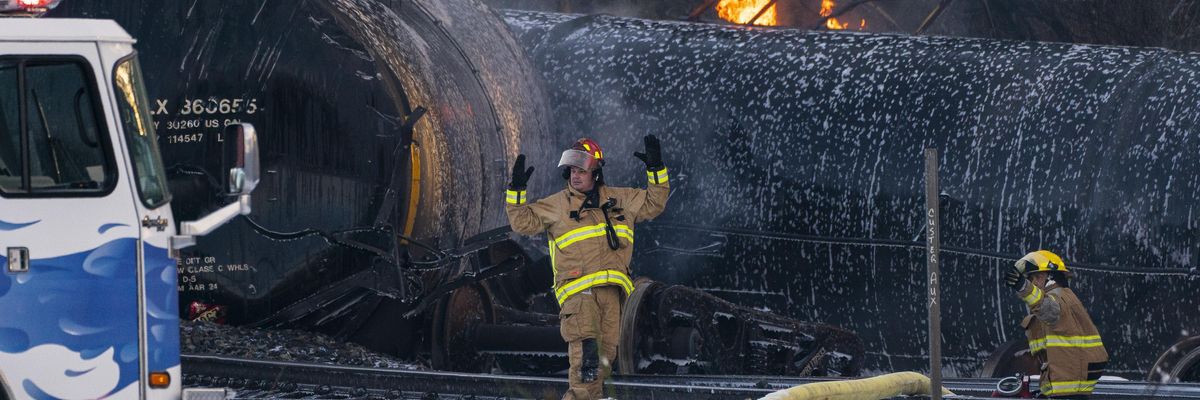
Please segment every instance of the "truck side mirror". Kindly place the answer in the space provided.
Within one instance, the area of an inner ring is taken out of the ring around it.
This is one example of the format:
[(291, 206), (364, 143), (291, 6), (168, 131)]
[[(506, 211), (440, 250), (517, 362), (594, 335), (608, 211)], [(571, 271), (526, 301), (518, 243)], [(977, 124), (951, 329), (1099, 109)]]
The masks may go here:
[(226, 195), (236, 196), (247, 195), (251, 193), (259, 182), (259, 165), (257, 137), (255, 129), (250, 123), (239, 123), (226, 126), (224, 130), (222, 152), (222, 171), (227, 171), (223, 176)]
[(256, 131), (250, 123), (240, 123), (226, 126), (221, 147), (222, 169), (223, 190), (228, 195), (237, 197), (235, 201), (195, 221), (182, 222), (179, 227), (179, 235), (172, 236), (171, 241), (172, 250), (177, 250), (194, 245), (196, 237), (205, 235), (239, 215), (248, 215), (251, 211), (250, 194), (259, 182), (259, 156)]

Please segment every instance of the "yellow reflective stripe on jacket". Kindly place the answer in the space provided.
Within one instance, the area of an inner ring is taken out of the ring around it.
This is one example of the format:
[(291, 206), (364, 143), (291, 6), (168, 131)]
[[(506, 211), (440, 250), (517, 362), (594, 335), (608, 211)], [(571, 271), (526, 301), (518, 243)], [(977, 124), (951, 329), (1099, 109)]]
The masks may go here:
[(1035, 304), (1043, 298), (1043, 293), (1040, 289), (1033, 285), (1031, 293), (1022, 298), (1026, 304), (1031, 305)]
[(559, 246), (554, 245), (554, 239), (546, 239), (550, 244), (546, 245), (550, 248), (550, 269), (554, 272), (554, 276), (558, 276), (558, 264), (556, 259), (558, 255), (558, 250), (555, 248)]
[(633, 229), (625, 225), (615, 225), (613, 226), (617, 236), (624, 238), (631, 243), (633, 242)]
[(605, 235), (604, 223), (601, 224), (586, 226), (575, 229), (561, 235), (553, 241), (561, 249), (565, 248), (575, 243), (586, 239)]
[[(573, 244), (586, 239), (605, 236), (605, 224), (601, 223), (594, 225), (586, 226), (572, 230), (554, 239), (554, 243), (562, 250)], [(631, 243), (633, 242), (633, 229), (626, 225), (614, 225), (613, 227), (616, 232), (618, 237), (622, 237), (626, 239)]]
[(648, 179), (650, 183), (657, 184), (662, 184), (668, 182), (668, 176), (667, 169), (664, 167), (663, 169), (656, 171), (647, 171)]
[(506, 200), (508, 204), (520, 205), (526, 203), (526, 190), (515, 191), (517, 190), (506, 190), (506, 196), (507, 196)]
[(634, 289), (632, 281), (627, 275), (619, 271), (611, 270), (604, 270), (584, 276), (570, 282), (555, 290), (555, 295), (560, 306), (571, 296), (584, 290), (597, 286), (611, 284), (617, 284), (623, 288), (627, 296), (631, 294)]
[(1101, 347), (1103, 345), (1100, 335), (1078, 336), (1071, 336), (1049, 335), (1044, 338), (1029, 341), (1030, 352), (1036, 352), (1041, 351), (1049, 347), (1070, 347), (1078, 348)]
[(1084, 394), (1093, 392), (1097, 380), (1088, 380), (1085, 381), (1047, 382), (1041, 390), (1042, 394), (1049, 396), (1056, 395)]

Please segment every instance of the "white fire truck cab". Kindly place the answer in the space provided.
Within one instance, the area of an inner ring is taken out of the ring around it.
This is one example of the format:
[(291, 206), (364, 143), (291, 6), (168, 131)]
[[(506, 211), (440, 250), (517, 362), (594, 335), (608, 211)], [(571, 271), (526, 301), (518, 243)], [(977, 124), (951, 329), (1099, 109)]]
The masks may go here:
[[(117, 23), (108, 20), (1, 18), (0, 23), (0, 249), (0, 386), (0, 396), (15, 399), (164, 399), (181, 397), (180, 354), (175, 252), (234, 217), (249, 213), (249, 195), (259, 179), (256, 133), (248, 123), (229, 126), (222, 136), (224, 182), (229, 204), (199, 220), (175, 225), (163, 166), (133, 40)], [(54, 6), (48, 0), (0, 0), (0, 9), (24, 14)]]

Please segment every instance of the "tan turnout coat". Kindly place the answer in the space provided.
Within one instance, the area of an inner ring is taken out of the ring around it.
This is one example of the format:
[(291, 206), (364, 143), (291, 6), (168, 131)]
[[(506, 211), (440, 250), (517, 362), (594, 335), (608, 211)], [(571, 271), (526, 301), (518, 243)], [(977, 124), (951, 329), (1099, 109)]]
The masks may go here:
[(1018, 294), (1029, 308), (1030, 314), (1025, 317), (1022, 323), (1028, 338), (1031, 352), (1041, 365), (1041, 390), (1044, 395), (1052, 397), (1090, 395), (1107, 361), (1108, 356), (1097, 330), (1079, 299), (1070, 288), (1059, 287), (1052, 284), (1044, 291), (1031, 284), (1026, 284)]
[[(532, 203), (525, 203), (519, 198), (514, 202), (514, 194), (523, 197), (524, 192), (509, 191), (509, 199), (506, 209), (513, 232), (525, 235), (532, 235), (544, 232), (548, 235), (548, 245), (553, 266), (555, 295), (560, 305), (571, 295), (593, 286), (614, 285), (625, 286), (626, 295), (632, 291), (632, 281), (627, 282), (634, 241), (634, 224), (657, 217), (665, 208), (669, 190), (665, 169), (660, 172), (660, 183), (654, 183), (654, 175), (646, 189), (600, 186), (599, 200), (602, 205), (610, 199), (616, 202), (609, 212), (609, 220), (618, 237), (619, 246), (617, 250), (610, 249), (606, 236), (604, 215), (599, 208), (580, 209), (586, 195), (569, 187), (557, 193)], [(618, 272), (627, 278), (595, 274), (610, 270)], [(580, 278), (594, 277), (591, 285), (578, 285)], [(578, 212), (578, 220), (571, 217), (572, 212)]]

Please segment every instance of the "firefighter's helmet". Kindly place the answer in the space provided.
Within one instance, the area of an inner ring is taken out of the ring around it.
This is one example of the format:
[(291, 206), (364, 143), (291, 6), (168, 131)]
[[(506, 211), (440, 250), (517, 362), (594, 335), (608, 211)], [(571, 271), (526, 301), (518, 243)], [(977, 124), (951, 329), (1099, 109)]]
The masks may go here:
[(1014, 264), (1025, 276), (1035, 272), (1060, 272), (1064, 274), (1070, 274), (1065, 264), (1059, 256), (1047, 250), (1039, 250), (1027, 254)]
[(593, 140), (588, 138), (580, 138), (573, 144), (571, 148), (562, 153), (558, 167), (563, 168), (562, 173), (563, 179), (569, 179), (571, 175), (571, 168), (575, 167), (587, 170), (592, 171), (594, 180), (599, 183), (604, 184), (603, 171), (605, 161), (603, 152), (599, 145)]
[(581, 138), (576, 141), (572, 147), (572, 149), (585, 151), (589, 153), (603, 165), (605, 159), (601, 147), (594, 140), (587, 138)]
[(604, 163), (603, 152), (598, 144), (593, 140), (586, 138), (581, 138), (574, 143), (570, 149), (566, 150), (562, 153), (558, 167), (573, 167), (593, 171), (603, 166)]

